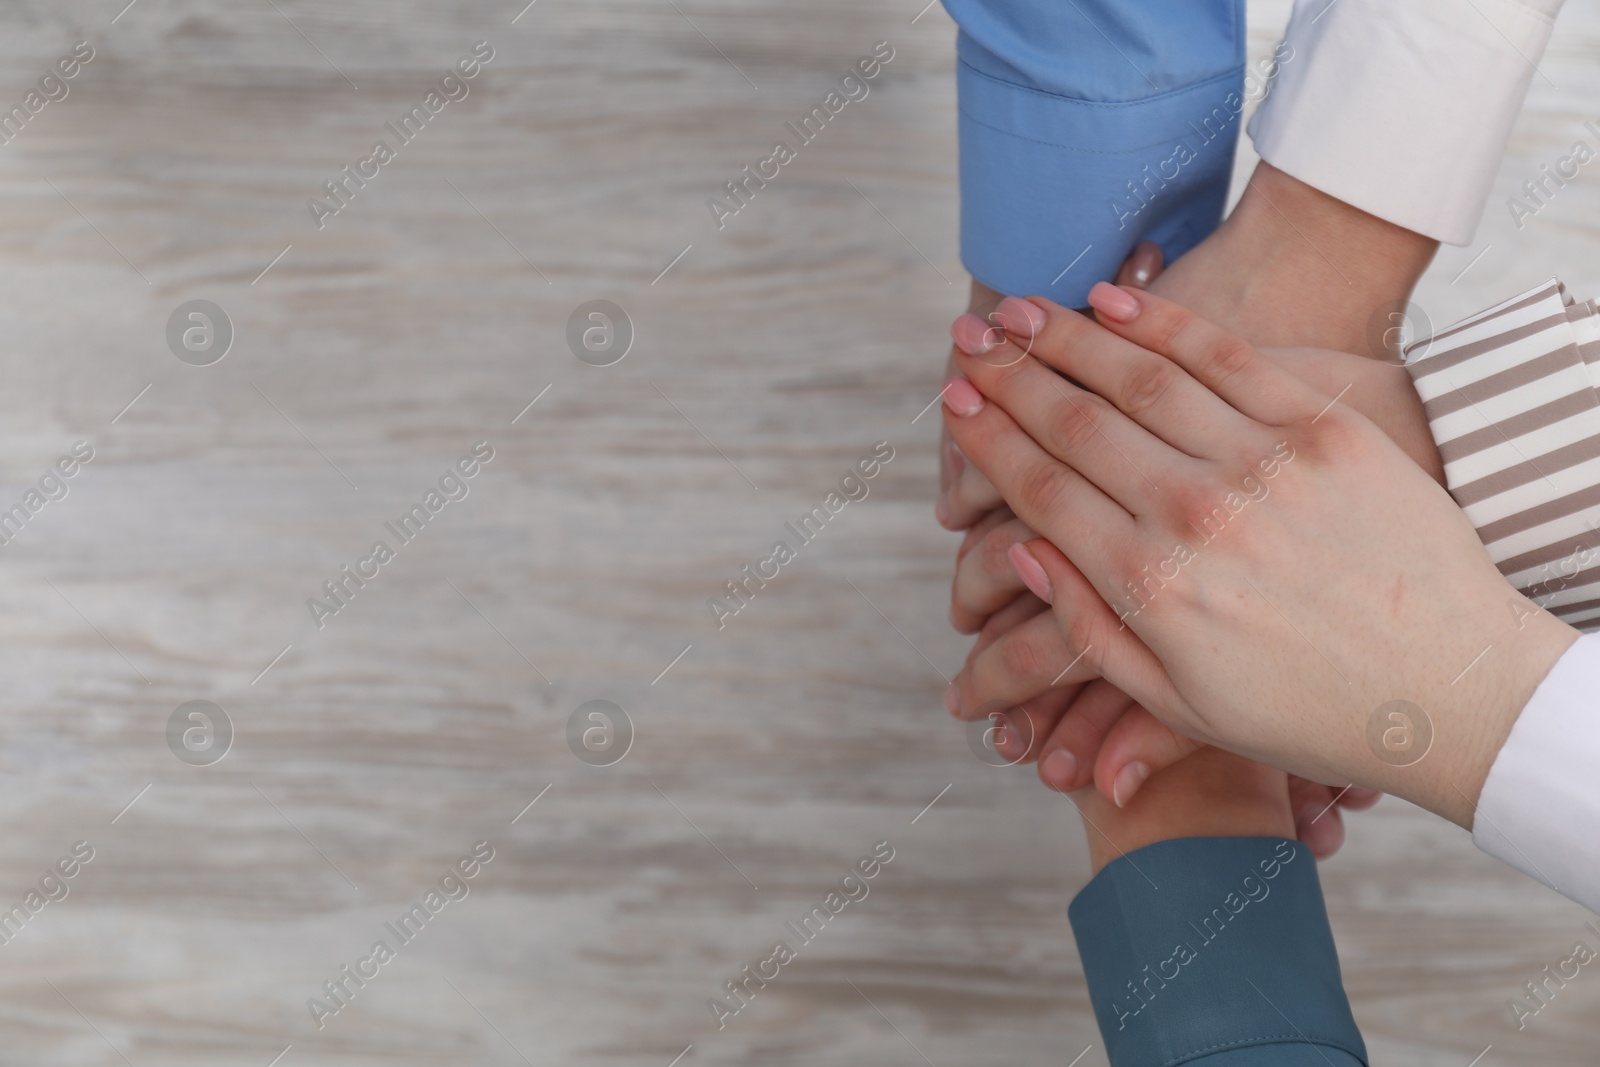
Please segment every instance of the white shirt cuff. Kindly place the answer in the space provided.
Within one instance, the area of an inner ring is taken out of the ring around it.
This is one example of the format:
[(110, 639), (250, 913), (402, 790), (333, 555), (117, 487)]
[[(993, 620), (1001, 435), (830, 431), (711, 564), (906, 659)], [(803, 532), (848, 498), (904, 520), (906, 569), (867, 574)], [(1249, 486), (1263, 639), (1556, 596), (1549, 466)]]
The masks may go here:
[(1450, 244), (1470, 244), (1526, 92), (1549, 39), (1559, 0), (1296, 0), (1284, 40), (1292, 51), (1280, 58), (1274, 86), (1248, 126), (1258, 154), (1270, 164), (1336, 198), (1393, 223)]
[(1477, 847), (1600, 914), (1600, 697), (1600, 635), (1586, 635), (1573, 644), (1557, 662), (1523, 710), (1486, 778), (1476, 813), (1472, 834)]

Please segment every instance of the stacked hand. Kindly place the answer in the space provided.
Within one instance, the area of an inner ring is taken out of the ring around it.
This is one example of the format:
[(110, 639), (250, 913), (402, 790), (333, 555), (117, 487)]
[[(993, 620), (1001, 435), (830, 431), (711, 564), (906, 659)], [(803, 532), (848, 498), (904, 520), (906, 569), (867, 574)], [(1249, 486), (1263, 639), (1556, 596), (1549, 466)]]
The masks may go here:
[[(1465, 825), (1494, 752), (1537, 681), (1571, 641), (1573, 633), (1516, 596), (1490, 563), (1469, 524), (1435, 481), (1333, 389), (1319, 389), (1174, 303), (1134, 290), (1101, 285), (1090, 296), (1101, 324), (1042, 300), (1006, 300), (996, 311), (1006, 330), (980, 332), (945, 392), (948, 426), (966, 458), (989, 477), (1022, 522), (1046, 537), (1006, 553), (1041, 602), (1049, 602), (1074, 664), (1057, 685), (1101, 677), (1178, 732), (1291, 770), (1310, 780), (1395, 791)], [(1393, 767), (1368, 746), (1367, 727), (1373, 711), (1398, 698), (1418, 704), (1437, 721), (1434, 754), (1417, 769)], [(1503, 653), (1495, 672), (1462, 673), (1488, 645)], [(1072, 695), (1116, 706), (1102, 686)], [(964, 319), (955, 332), (970, 339), (982, 323)], [(1389, 604), (1389, 611), (1371, 618), (1372, 603)], [(1325, 682), (1307, 697), (1306, 678)]]
[[(1201, 743), (1169, 730), (1123, 692), (1103, 680), (1084, 681), (1089, 669), (1077, 662), (1047, 605), (1025, 587), (1021, 574), (1031, 565), (1026, 555), (1014, 561), (1016, 547), (1037, 536), (1004, 502), (984, 474), (966, 462), (947, 432), (942, 447), (944, 486), (938, 515), (947, 526), (965, 529), (952, 590), (951, 621), (958, 631), (979, 637), (946, 696), (952, 713), (965, 717), (998, 716), (997, 748), (1008, 761), (1037, 761), (1040, 778), (1053, 789), (1070, 792), (1093, 780), (1107, 798), (1123, 805), (1152, 774), (1192, 754)], [(1442, 469), (1420, 405), (1404, 371), (1394, 364), (1325, 349), (1280, 347), (1263, 353), (1287, 371), (1371, 418), (1436, 480), (1442, 482)], [(1291, 777), (1289, 786), (1297, 836), (1320, 857), (1336, 851), (1344, 838), (1340, 809), (1361, 809), (1377, 802), (1377, 792), (1359, 788), (1338, 788)], [(1003, 337), (1007, 314), (995, 311), (1002, 299), (991, 291), (975, 293), (974, 307), (953, 329), (958, 351), (977, 354)], [(1119, 275), (1119, 283), (1136, 288), (1160, 271), (1159, 251), (1143, 244)], [(1017, 322), (1018, 336), (1030, 338), (1031, 324)], [(1012, 317), (1028, 314), (1011, 304)]]

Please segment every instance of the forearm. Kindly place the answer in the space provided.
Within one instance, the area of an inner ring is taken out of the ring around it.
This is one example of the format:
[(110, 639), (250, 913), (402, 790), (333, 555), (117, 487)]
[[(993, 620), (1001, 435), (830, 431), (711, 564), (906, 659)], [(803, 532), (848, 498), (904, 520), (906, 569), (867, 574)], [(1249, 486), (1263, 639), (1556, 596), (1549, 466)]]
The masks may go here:
[(1155, 280), (1151, 288), (1263, 346), (1310, 345), (1382, 358), (1396, 357), (1406, 301), (1436, 251), (1439, 242), (1366, 213), (1264, 163), (1259, 164), (1236, 207), (1217, 232)]

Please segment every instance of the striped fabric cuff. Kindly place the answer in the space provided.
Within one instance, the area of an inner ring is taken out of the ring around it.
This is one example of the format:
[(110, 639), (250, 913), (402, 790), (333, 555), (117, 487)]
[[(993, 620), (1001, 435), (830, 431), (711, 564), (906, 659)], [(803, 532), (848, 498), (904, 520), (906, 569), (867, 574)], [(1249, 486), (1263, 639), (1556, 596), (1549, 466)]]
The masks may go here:
[(1572, 626), (1600, 631), (1600, 318), (1594, 301), (1574, 303), (1558, 280), (1553, 280), (1405, 347), (1406, 366), (1420, 395), (1444, 466), (1449, 491), (1476, 529), (1496, 565), (1519, 591)]

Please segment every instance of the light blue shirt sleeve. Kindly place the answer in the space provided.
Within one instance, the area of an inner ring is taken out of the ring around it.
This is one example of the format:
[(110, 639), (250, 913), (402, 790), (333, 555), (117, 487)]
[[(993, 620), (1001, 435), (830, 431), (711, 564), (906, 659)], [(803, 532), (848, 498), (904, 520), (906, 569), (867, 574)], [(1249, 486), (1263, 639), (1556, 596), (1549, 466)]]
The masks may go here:
[(1068, 306), (1080, 306), (1093, 283), (1110, 279), (1137, 241), (1148, 239), (1160, 244), (1169, 262), (1193, 247), (1218, 225), (1224, 208), (1244, 102), (1244, 1), (1235, 0), (943, 0), (957, 25), (962, 257), (970, 274), (1001, 293), (1045, 295)]

